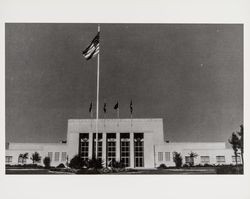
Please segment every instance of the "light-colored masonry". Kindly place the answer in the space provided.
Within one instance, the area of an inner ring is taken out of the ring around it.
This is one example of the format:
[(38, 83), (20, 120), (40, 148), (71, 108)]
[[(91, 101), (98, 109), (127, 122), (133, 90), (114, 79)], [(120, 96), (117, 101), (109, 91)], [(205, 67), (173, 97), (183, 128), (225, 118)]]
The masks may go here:
[[(182, 154), (183, 164), (193, 162), (194, 165), (201, 164), (235, 164), (235, 157), (232, 149), (226, 148), (225, 142), (191, 142), (193, 143), (168, 142), (164, 141), (163, 123), (163, 119), (99, 119), (98, 124), (98, 158), (103, 160), (104, 165), (108, 165), (112, 160), (121, 161), (129, 168), (155, 168), (161, 164), (168, 166), (174, 166), (173, 155), (174, 151)], [(85, 119), (68, 119), (67, 143), (7, 143), (6, 150), (6, 164), (27, 164), (32, 163), (31, 156), (34, 152), (38, 152), (42, 158), (46, 157), (50, 157), (52, 166), (57, 166), (61, 163), (65, 164), (71, 160), (75, 155), (79, 155), (85, 160), (93, 158), (97, 152), (95, 151), (96, 145), (95, 120)], [(28, 157), (25, 161), (18, 155), (28, 153)], [(198, 156), (192, 159), (188, 156), (191, 152), (196, 153)], [(44, 164), (41, 160), (39, 164)], [(240, 163), (240, 156), (238, 160)]]

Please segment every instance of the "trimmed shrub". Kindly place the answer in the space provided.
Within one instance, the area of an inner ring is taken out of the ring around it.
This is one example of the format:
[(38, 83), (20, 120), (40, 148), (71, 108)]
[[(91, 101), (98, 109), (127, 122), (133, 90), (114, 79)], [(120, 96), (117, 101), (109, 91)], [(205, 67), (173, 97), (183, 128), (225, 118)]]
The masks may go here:
[(113, 160), (110, 164), (111, 167), (113, 168), (117, 168), (121, 169), (125, 168), (125, 166), (123, 162), (121, 162)]
[(88, 161), (86, 166), (88, 167), (86, 168), (91, 168), (97, 170), (98, 169), (102, 169), (103, 167), (103, 161), (102, 160), (93, 158), (94, 159), (92, 159)]
[(77, 169), (81, 169), (84, 165), (84, 162), (79, 155), (75, 155), (70, 161), (69, 166), (71, 168)]
[(50, 157), (45, 157), (43, 160), (43, 162), (45, 166), (45, 168), (50, 168), (50, 164), (51, 162)]
[(190, 164), (184, 164), (183, 167), (186, 168), (190, 167)]
[(156, 168), (160, 169), (167, 169), (167, 166), (164, 164), (160, 164), (159, 167)]
[(65, 165), (62, 163), (61, 163), (55, 168), (65, 168)]

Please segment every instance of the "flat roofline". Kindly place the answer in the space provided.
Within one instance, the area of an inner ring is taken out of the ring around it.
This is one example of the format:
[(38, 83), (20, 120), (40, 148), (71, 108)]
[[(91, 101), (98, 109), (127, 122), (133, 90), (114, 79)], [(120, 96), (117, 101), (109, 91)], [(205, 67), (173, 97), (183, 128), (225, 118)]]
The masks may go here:
[(32, 145), (36, 144), (37, 145), (67, 145), (67, 143), (36, 143), (38, 142), (31, 143), (27, 142), (29, 143), (21, 142), (7, 142), (7, 144), (19, 144)]
[(168, 144), (183, 144), (181, 143), (186, 144), (199, 144), (197, 143), (201, 144), (200, 143), (202, 144), (209, 143), (207, 144), (212, 143), (226, 143), (222, 141), (215, 141), (213, 142), (165, 142)]
[[(230, 151), (233, 149), (227, 148), (223, 148), (211, 149), (213, 148), (209, 149), (211, 148), (207, 149), (197, 148), (199, 149), (193, 149), (194, 151), (197, 150), (203, 151), (212, 150), (212, 151), (215, 150), (230, 150)], [(185, 149), (181, 149), (185, 151), (186, 150), (190, 151), (191, 150), (187, 148), (183, 148)]]
[(219, 144), (225, 146), (226, 146), (226, 142), (218, 141), (214, 141), (216, 142), (166, 142), (163, 144), (158, 144), (158, 146), (162, 146), (173, 145), (179, 145), (183, 144), (187, 145), (188, 144), (192, 145), (207, 144), (212, 144), (210, 145)]
[[(119, 118), (121, 119), (115, 118), (99, 118), (98, 120), (102, 121), (106, 120), (104, 121), (118, 121), (116, 120), (122, 121), (126, 121), (130, 122), (130, 120), (131, 122), (131, 118)], [(163, 118), (133, 118), (132, 120), (135, 121), (163, 121)], [(69, 122), (82, 121), (91, 121), (96, 120), (95, 118), (91, 119), (89, 118), (85, 118), (87, 119), (68, 119)]]

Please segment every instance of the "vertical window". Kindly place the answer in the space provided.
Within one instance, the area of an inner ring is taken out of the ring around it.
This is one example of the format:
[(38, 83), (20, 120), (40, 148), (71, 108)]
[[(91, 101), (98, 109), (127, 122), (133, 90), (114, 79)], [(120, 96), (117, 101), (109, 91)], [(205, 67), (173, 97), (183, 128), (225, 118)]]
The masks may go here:
[[(240, 163), (241, 161), (241, 160), (240, 156), (237, 156), (237, 163)], [(234, 156), (232, 156), (232, 162), (236, 163), (234, 162), (236, 162), (236, 157)]]
[(144, 137), (143, 133), (135, 133), (134, 136), (134, 153), (135, 163), (135, 167), (144, 167)]
[(163, 152), (158, 152), (158, 160), (159, 162), (163, 161)]
[(61, 159), (62, 162), (65, 162), (67, 158), (66, 155), (67, 157), (67, 153), (66, 152), (62, 152)]
[(130, 165), (130, 134), (128, 133), (121, 133), (120, 138), (120, 147), (121, 161), (124, 165), (125, 167), (129, 167)]
[[(102, 133), (98, 133), (98, 144), (97, 142), (98, 146), (98, 152), (97, 150), (98, 154), (97, 155), (98, 155), (97, 159), (102, 160)], [(93, 134), (93, 155), (96, 156), (96, 138), (96, 134)]]
[(12, 161), (12, 156), (5, 156), (5, 162), (7, 163), (11, 163)]
[(217, 163), (225, 163), (225, 156), (216, 156), (216, 159)]
[(201, 160), (201, 163), (204, 164), (208, 164), (210, 161), (210, 157), (208, 156), (200, 156)]
[(51, 162), (53, 159), (52, 160), (53, 156), (53, 152), (48, 152), (48, 156), (50, 159)]
[(60, 152), (59, 154), (59, 152), (55, 152), (55, 157), (54, 161), (59, 161)]
[(87, 133), (80, 133), (79, 138), (79, 154), (81, 158), (85, 161), (89, 160), (88, 159), (89, 149), (89, 134)]
[(108, 133), (107, 136), (107, 159), (108, 165), (111, 165), (113, 161), (114, 162), (116, 159), (116, 134), (114, 133)]
[(165, 152), (165, 161), (170, 161), (170, 152)]

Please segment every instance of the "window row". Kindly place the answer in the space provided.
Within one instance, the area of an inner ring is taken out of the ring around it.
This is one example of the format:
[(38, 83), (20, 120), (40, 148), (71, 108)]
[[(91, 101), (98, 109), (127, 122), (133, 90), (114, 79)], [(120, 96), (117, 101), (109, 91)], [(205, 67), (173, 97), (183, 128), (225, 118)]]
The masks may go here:
[(164, 152), (166, 153), (160, 152), (158, 152), (158, 161), (161, 161), (159, 162), (163, 161), (163, 154), (165, 154), (165, 161), (170, 161), (170, 152)]
[[(164, 157), (165, 157), (165, 161), (170, 161), (170, 152), (158, 152), (158, 160), (159, 162), (163, 162), (164, 161)], [(210, 162), (210, 156), (200, 156), (200, 163), (205, 164), (209, 164)], [(216, 162), (220, 164), (220, 163), (224, 163), (226, 162), (225, 157), (226, 156), (216, 156)], [(194, 161), (194, 157), (186, 156), (185, 157), (185, 163), (193, 163)], [(241, 160), (240, 156), (237, 156), (237, 162), (240, 163), (241, 161)], [(236, 162), (236, 157), (234, 156), (232, 156), (232, 162)]]
[[(135, 167), (143, 167), (144, 165), (144, 148), (143, 133), (134, 133), (134, 149)], [(129, 167), (130, 165), (130, 133), (121, 133), (120, 136), (120, 160), (124, 163), (125, 167)], [(107, 165), (109, 165), (116, 160), (117, 140), (116, 133), (107, 133), (106, 145)], [(90, 149), (89, 148), (89, 134), (87, 133), (80, 133), (79, 138), (79, 153), (81, 157), (82, 158), (86, 160), (88, 159)], [(99, 133), (98, 136), (98, 158), (102, 158), (102, 148), (103, 142), (101, 133)], [(93, 141), (92, 146), (93, 151), (92, 152), (94, 156), (96, 153), (96, 134), (93, 134)]]
[[(48, 152), (48, 156), (52, 162), (53, 160), (57, 162), (60, 161), (60, 152), (55, 152), (54, 154), (54, 158), (53, 156), (53, 152)], [(65, 152), (61, 152), (61, 161), (64, 162), (67, 160), (67, 153)]]
[(12, 158), (14, 157), (10, 156), (5, 156), (5, 162), (7, 163), (11, 163), (12, 162)]
[[(27, 157), (24, 157), (20, 155), (19, 157), (18, 155), (18, 163), (21, 164), (25, 164), (27, 163), (27, 159), (29, 159), (28, 155)], [(12, 163), (13, 159), (13, 156), (5, 156), (5, 161), (8, 165), (8, 163)], [(67, 160), (67, 154), (66, 152), (62, 152), (61, 155), (61, 161), (64, 162)], [(59, 161), (60, 159), (60, 152), (55, 152), (54, 159), (54, 161)], [(53, 159), (53, 152), (48, 152), (48, 156), (52, 162)], [(36, 161), (40, 163), (42, 161), (40, 160), (38, 161)]]

